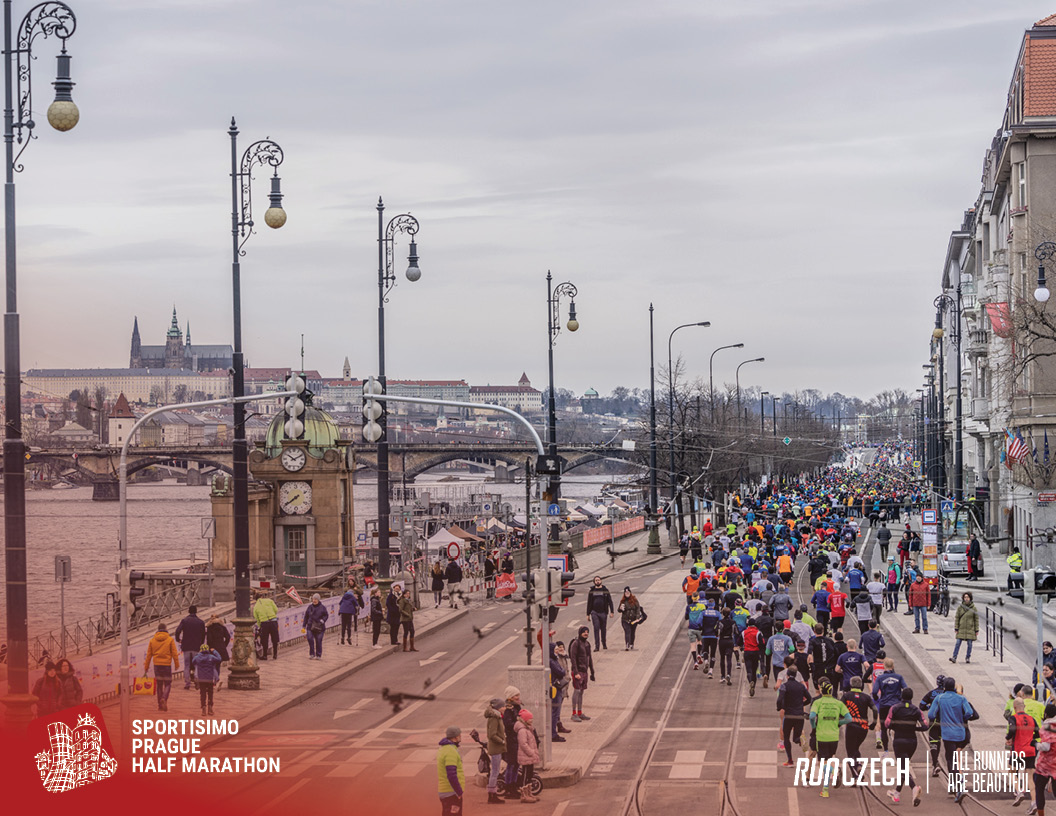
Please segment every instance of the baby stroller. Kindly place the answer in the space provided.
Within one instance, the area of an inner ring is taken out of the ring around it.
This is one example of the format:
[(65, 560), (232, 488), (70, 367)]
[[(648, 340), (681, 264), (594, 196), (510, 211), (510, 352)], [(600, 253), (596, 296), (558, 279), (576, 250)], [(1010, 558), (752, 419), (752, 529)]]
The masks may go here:
[[(478, 772), (486, 776), (490, 774), (491, 761), (486, 742), (482, 741), (477, 730), (470, 730), (470, 736), (480, 747), (480, 754), (478, 758)], [(537, 797), (543, 788), (542, 780), (538, 773), (534, 773), (529, 784), (530, 793)], [(504, 780), (505, 765), (500, 770), (498, 781), (498, 792), (501, 796), (509, 790)], [(512, 788), (512, 792), (516, 793), (519, 788), (515, 783)]]

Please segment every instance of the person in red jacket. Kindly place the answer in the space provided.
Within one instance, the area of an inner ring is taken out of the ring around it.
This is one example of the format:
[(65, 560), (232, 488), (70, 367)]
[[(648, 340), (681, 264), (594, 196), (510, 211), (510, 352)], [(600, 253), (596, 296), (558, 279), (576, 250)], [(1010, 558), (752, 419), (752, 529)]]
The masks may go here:
[(930, 603), (930, 586), (923, 579), (923, 575), (918, 572), (915, 580), (909, 589), (908, 598), (909, 605), (913, 612), (915, 629), (913, 633), (920, 633), (922, 628), (924, 634), (928, 634), (927, 609)]
[(830, 593), (828, 600), (830, 611), (830, 626), (834, 633), (841, 630), (846, 616), (846, 604), (848, 596), (837, 587), (833, 587)]
[[(1009, 725), (1006, 735), (1006, 747), (1013, 753), (1017, 754), (1023, 762), (1023, 769), (1028, 770), (1033, 770), (1035, 766), (1036, 749), (1034, 744), (1040, 735), (1037, 723), (1031, 715), (1025, 713), (1025, 703), (1023, 699), (1017, 697), (1013, 702), (1014, 715)], [(1017, 792), (1014, 797), (1013, 806), (1017, 806), (1023, 801), (1029, 798), (1029, 789)]]
[(744, 664), (749, 684), (749, 695), (754, 697), (761, 658), (765, 647), (765, 643), (757, 627), (755, 618), (750, 618), (742, 635), (744, 650)]

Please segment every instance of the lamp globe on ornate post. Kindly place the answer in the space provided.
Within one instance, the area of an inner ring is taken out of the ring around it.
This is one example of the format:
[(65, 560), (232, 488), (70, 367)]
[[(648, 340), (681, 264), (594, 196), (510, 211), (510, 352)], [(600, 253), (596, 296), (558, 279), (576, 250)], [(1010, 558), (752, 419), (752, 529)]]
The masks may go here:
[(734, 344), (726, 345), (717, 348), (712, 352), (709, 358), (709, 384), (710, 402), (711, 424), (715, 425), (715, 399), (713, 369), (713, 363), (714, 357), (717, 352), (725, 349), (740, 348), (744, 347), (744, 343), (738, 343)]
[(1050, 291), (1047, 286), (1045, 271), (1045, 262), (1056, 257), (1056, 242), (1047, 241), (1039, 244), (1035, 250), (1035, 256), (1039, 263), (1038, 272), (1037, 287), (1034, 292), (1034, 297), (1037, 302), (1044, 304), (1049, 300), (1050, 295)]
[(667, 510), (668, 518), (671, 512), (675, 512), (677, 516), (677, 531), (674, 523), (669, 528), (669, 541), (673, 542), (676, 536), (680, 537), (684, 532), (684, 520), (680, 501), (676, 501), (678, 494), (676, 488), (675, 455), (674, 410), (674, 391), (672, 345), (672, 339), (678, 330), (689, 327), (710, 327), (710, 321), (702, 321), (678, 325), (669, 333), (668, 348), (668, 364), (669, 386), (668, 394), (669, 420), (668, 436), (669, 456), (669, 475), (670, 501)]
[(250, 606), (248, 478), (248, 445), (245, 429), (245, 404), (236, 400), (245, 395), (245, 365), (242, 345), (240, 259), (245, 253), (244, 246), (254, 231), (251, 188), (253, 170), (260, 164), (273, 168), (268, 208), (264, 216), (265, 223), (272, 228), (279, 228), (286, 223), (286, 214), (282, 207), (281, 183), (277, 170), (285, 158), (281, 147), (273, 141), (266, 139), (252, 143), (239, 158), (237, 143), (238, 130), (233, 116), (229, 129), (231, 151), (233, 343), (233, 431), (232, 463), (235, 588), (235, 631), (228, 688), (235, 690), (256, 690), (261, 688), (252, 633), (254, 622)]
[[(569, 281), (553, 286), (551, 272), (547, 272), (548, 362), (549, 385), (548, 396), (548, 459), (551, 464), (552, 472), (548, 474), (547, 485), (544, 495), (544, 501), (548, 507), (557, 502), (560, 497), (561, 476), (556, 433), (556, 404), (554, 380), (553, 347), (557, 336), (560, 332), (560, 302), (563, 297), (567, 297), (570, 301), (567, 325), (568, 332), (576, 332), (579, 327), (575, 306), (575, 298), (578, 294), (578, 289)], [(552, 516), (553, 521), (548, 528), (548, 540), (549, 550), (553, 553), (559, 553), (561, 548), (559, 516)]]
[(741, 394), (739, 380), (739, 372), (741, 367), (746, 364), (765, 361), (765, 357), (760, 357), (742, 361), (736, 368), (735, 374), (736, 390), (736, 397), (738, 424), (739, 428), (741, 425)]
[[(18, 160), (34, 136), (31, 72), (33, 41), (54, 37), (60, 41), (55, 99), (48, 111), (48, 122), (58, 131), (68, 131), (76, 125), (80, 116), (71, 94), (70, 57), (66, 52), (66, 42), (76, 30), (76, 19), (71, 9), (62, 2), (37, 3), (13, 29), (11, 0), (4, 0), (4, 93), (5, 185), (4, 192), (6, 305), (4, 319), (4, 497), (6, 625), (8, 693), (1, 701), (6, 707), (6, 723), (19, 730), (32, 719), (31, 706), (36, 699), (29, 691), (27, 564), (25, 509), (25, 444), (22, 436), (20, 328), (17, 300), (16, 221), (14, 173), (24, 170)], [(15, 144), (21, 145), (16, 155)]]
[[(410, 213), (396, 215), (385, 224), (383, 199), (379, 196), (377, 207), (378, 217), (378, 333), (379, 363), (378, 381), (382, 393), (387, 393), (384, 308), (389, 294), (396, 283), (394, 268), (395, 237), (401, 232), (410, 236), (408, 264), (405, 274), (409, 282), (417, 282), (421, 276), (415, 238), (419, 229), (419, 222)], [(387, 428), (387, 410), (383, 410), (374, 427), (380, 434), (379, 438), (366, 440), (377, 443), (378, 479), (378, 519), (377, 523), (378, 545), (378, 572), (383, 582), (390, 579), (390, 523), (389, 448)]]

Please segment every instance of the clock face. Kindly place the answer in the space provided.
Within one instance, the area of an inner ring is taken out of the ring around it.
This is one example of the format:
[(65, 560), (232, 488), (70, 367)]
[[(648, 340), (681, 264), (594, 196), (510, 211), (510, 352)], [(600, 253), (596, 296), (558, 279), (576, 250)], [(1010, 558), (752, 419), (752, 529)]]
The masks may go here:
[(281, 457), (281, 465), (288, 471), (295, 472), (300, 470), (306, 465), (306, 453), (304, 449), (299, 447), (289, 447), (283, 450)]
[(290, 481), (281, 483), (278, 494), (280, 511), (288, 515), (302, 515), (310, 512), (312, 504), (312, 488), (308, 482), (300, 481)]

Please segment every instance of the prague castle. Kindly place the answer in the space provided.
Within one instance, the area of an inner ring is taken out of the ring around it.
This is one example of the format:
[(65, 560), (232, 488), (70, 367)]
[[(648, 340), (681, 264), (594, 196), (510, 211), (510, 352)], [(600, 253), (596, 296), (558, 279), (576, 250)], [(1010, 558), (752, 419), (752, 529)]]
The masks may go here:
[(233, 349), (232, 345), (192, 345), (189, 323), (185, 335), (178, 326), (176, 310), (174, 306), (171, 321), (164, 345), (142, 345), (138, 325), (138, 317), (134, 319), (134, 324), (132, 333), (129, 368), (174, 369), (203, 372), (221, 370), (225, 371), (232, 367)]

